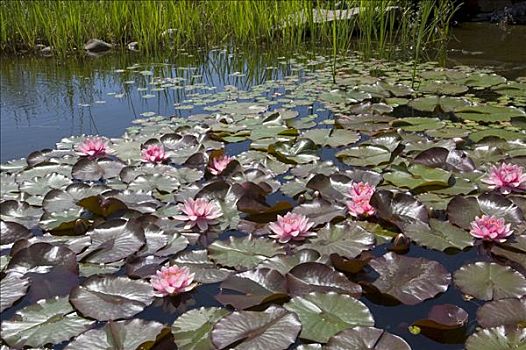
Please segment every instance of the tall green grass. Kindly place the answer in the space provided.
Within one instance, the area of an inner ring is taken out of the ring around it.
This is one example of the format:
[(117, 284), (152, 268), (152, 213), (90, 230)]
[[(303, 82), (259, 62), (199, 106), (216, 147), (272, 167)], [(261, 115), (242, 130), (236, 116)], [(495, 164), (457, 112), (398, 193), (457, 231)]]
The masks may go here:
[[(186, 47), (204, 47), (220, 45), (256, 46), (274, 44), (290, 46), (302, 45), (306, 41), (334, 48), (339, 54), (350, 49), (362, 51), (367, 58), (373, 54), (389, 58), (400, 44), (404, 53), (416, 39), (420, 40), (422, 48), (435, 41), (443, 41), (448, 34), (445, 30), (453, 12), (452, 0), (422, 0), (431, 11), (430, 17), (425, 17), (425, 13), (413, 9), (411, 0), (339, 0), (349, 8), (360, 7), (360, 14), (352, 18), (316, 23), (313, 17), (313, 9), (335, 9), (335, 1), (321, 0), (241, 0), (235, 1), (223, 0), (134, 1), (84, 0), (0, 0), (0, 49), (2, 53), (12, 53), (32, 49), (38, 44), (50, 45), (59, 56), (81, 50), (85, 42), (91, 38), (99, 38), (121, 47), (132, 41), (138, 41), (142, 51), (149, 52)], [(416, 28), (420, 25), (424, 26), (424, 35)], [(389, 10), (392, 5), (398, 8)]]

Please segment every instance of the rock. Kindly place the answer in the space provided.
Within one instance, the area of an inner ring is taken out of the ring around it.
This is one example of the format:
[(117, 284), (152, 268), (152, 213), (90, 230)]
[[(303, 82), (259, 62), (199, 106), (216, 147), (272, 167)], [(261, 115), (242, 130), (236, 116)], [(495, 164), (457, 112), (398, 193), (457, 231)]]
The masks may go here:
[(85, 44), (84, 48), (85, 50), (93, 52), (102, 52), (110, 50), (113, 46), (110, 44), (103, 41), (99, 39), (91, 39)]
[(138, 51), (139, 49), (139, 43), (135, 41), (128, 43), (127, 48), (129, 49), (127, 50), (134, 51)]
[(47, 46), (45, 47), (44, 47), (40, 49), (40, 53), (45, 56), (51, 56), (52, 54), (52, 48), (51, 46)]
[(170, 36), (170, 37), (174, 35), (176, 31), (176, 29), (170, 28), (162, 32), (161, 36), (166, 36), (166, 35)]

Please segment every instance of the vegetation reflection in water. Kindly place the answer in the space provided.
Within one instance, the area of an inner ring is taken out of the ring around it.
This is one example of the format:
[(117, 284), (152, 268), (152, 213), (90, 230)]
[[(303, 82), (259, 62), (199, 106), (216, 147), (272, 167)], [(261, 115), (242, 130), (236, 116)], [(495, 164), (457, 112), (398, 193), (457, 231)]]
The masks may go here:
[[(337, 59), (334, 84), (331, 58), (318, 57), (315, 70), (266, 81), (245, 91), (230, 85), (220, 92), (203, 89), (179, 102), (189, 116), (139, 118), (121, 137), (85, 142), (85, 137), (64, 137), (53, 150), (35, 151), (25, 159), (2, 163), (2, 327), (1, 338), (12, 347), (39, 347), (49, 342), (70, 349), (144, 345), (159, 348), (177, 346), (182, 349), (253, 348), (261, 344), (270, 349), (348, 349), (371, 342), (384, 349), (497, 349), (524, 346), (526, 334), (524, 329), (526, 284), (524, 175), (526, 148), (525, 79), (508, 80), (489, 71), (466, 67), (440, 68), (434, 63), (419, 64), (415, 81), (412, 62), (363, 61), (356, 57)], [(173, 77), (159, 77), (158, 84), (173, 84)], [(199, 114), (192, 108), (203, 105)]]

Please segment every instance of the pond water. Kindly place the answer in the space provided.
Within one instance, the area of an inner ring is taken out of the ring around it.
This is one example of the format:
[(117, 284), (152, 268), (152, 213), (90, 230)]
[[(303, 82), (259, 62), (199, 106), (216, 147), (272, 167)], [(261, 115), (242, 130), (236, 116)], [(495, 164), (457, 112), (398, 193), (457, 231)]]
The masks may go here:
[[(28, 319), (41, 311), (24, 309), (41, 299), (67, 295), (79, 314), (63, 298), (43, 305), (51, 318), (66, 314), (78, 324), (64, 322), (71, 339), (90, 326), (96, 329), (77, 337), (69, 348), (80, 349), (105, 339), (101, 332), (122, 332), (100, 322), (94, 325), (81, 316), (100, 321), (111, 319), (144, 319), (169, 326), (183, 314), (198, 307), (250, 309), (224, 318), (221, 326), (235, 333), (236, 317), (257, 317), (246, 324), (257, 323), (268, 305), (277, 304), (297, 313), (304, 328), (298, 338), (297, 321), (281, 319), (290, 349), (322, 349), (318, 345), (349, 325), (372, 326), (366, 315), (374, 318), (374, 326), (400, 337), (414, 350), (460, 350), (481, 321), (496, 327), (511, 321), (476, 316), (488, 299), (520, 298), (526, 294), (526, 243), (524, 215), (526, 199), (522, 193), (495, 193), (483, 182), (491, 164), (505, 161), (526, 166), (525, 62), (515, 55), (524, 30), (476, 24), (455, 29), (446, 70), (431, 61), (418, 66), (416, 76), (409, 62), (362, 61), (355, 55), (337, 58), (334, 85), (330, 50), (307, 48), (299, 53), (276, 49), (253, 51), (217, 49), (146, 58), (133, 52), (59, 61), (53, 58), (5, 58), (1, 65), (1, 106), (2, 220), (11, 224), (2, 226), (2, 271), (30, 281), (5, 282), (11, 293), (1, 320), (10, 320), (18, 312)], [(135, 291), (150, 287), (144, 281), (169, 260), (195, 271), (200, 287), (176, 297), (155, 298)], [(318, 236), (303, 244), (270, 244), (267, 223), (292, 209), (314, 222)], [(205, 234), (174, 220), (184, 199), (200, 197), (216, 202), (224, 215)], [(481, 243), (469, 236), (470, 221), (481, 214), (497, 213), (513, 226), (515, 237), (502, 244)], [(376, 216), (351, 216), (344, 194), (358, 180), (378, 187), (371, 200)], [(97, 159), (79, 158), (74, 149), (83, 134), (111, 137), (112, 155)], [(1, 335), (12, 346), (40, 346), (42, 334), (27, 338), (28, 322), (10, 322)], [(143, 328), (145, 336), (127, 340), (141, 344), (158, 336), (154, 349), (173, 349), (173, 336), (152, 322)], [(163, 164), (141, 164), (141, 148), (162, 144), (169, 158)], [(422, 323), (434, 305), (456, 304), (453, 314), (440, 318), (446, 325)], [(177, 345), (195, 341), (190, 334), (207, 332), (205, 315), (202, 327), (178, 324)], [(216, 177), (206, 168), (222, 153), (236, 158)], [(495, 327), (497, 335), (472, 337), (469, 350), (485, 350), (476, 346), (507, 335)], [(256, 329), (249, 336), (227, 341), (213, 335), (214, 343), (240, 344), (266, 330)], [(390, 243), (401, 231), (414, 242), (407, 246)], [(492, 289), (498, 274), (509, 276), (501, 291)], [(484, 45), (472, 43), (479, 28), (488, 34)], [(350, 322), (337, 310), (349, 308), (347, 314), (361, 314)], [(64, 349), (68, 343), (59, 337), (47, 340)], [(346, 294), (358, 296), (362, 305), (348, 302)], [(23, 160), (10, 161), (47, 147)], [(387, 349), (399, 341), (387, 338)], [(134, 333), (127, 322), (117, 324)], [(99, 303), (108, 303), (108, 310), (100, 310)], [(480, 283), (476, 275), (490, 276)], [(290, 254), (304, 257), (294, 262)]]
[[(222, 91), (225, 85), (232, 85), (243, 90), (269, 79), (277, 79), (291, 73), (291, 64), (302, 57), (312, 59), (318, 54), (329, 54), (330, 50), (311, 48), (301, 52), (290, 52), (280, 47), (259, 51), (252, 50), (242, 51), (215, 50), (211, 52), (200, 51), (189, 53), (183, 51), (176, 54), (156, 57), (144, 57), (139, 54), (127, 52), (99, 57), (71, 58), (64, 60), (30, 57), (2, 58), (0, 65), (0, 116), (1, 147), (0, 161), (23, 157), (35, 150), (51, 147), (64, 136), (99, 133), (111, 137), (119, 137), (135, 118), (140, 118), (143, 113), (154, 113), (165, 116), (178, 115), (188, 115), (196, 111), (178, 110), (173, 105), (184, 100), (187, 94), (196, 93), (182, 89), (167, 89), (163, 91), (154, 91), (157, 86), (148, 84), (152, 81), (151, 76), (128, 72), (116, 73), (122, 69), (139, 64), (141, 68), (134, 71), (149, 71), (157, 77), (175, 77), (184, 79), (184, 85), (198, 84), (197, 89), (202, 86)], [(526, 75), (526, 50), (522, 44), (526, 39), (526, 28), (522, 26), (510, 26), (504, 29), (488, 23), (465, 23), (453, 30), (453, 36), (448, 49), (448, 62), (450, 66), (461, 64), (482, 67), (490, 67), (497, 73), (509, 78)]]

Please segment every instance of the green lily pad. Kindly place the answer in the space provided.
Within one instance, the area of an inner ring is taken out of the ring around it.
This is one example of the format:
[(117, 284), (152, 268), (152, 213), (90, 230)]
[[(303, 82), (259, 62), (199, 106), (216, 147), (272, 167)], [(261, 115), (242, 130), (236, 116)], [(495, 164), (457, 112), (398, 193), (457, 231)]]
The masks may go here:
[(12, 320), (3, 320), (1, 334), (3, 340), (12, 347), (21, 348), (25, 346), (36, 347), (40, 347), (49, 343), (56, 344), (68, 340), (90, 328), (94, 321), (88, 320), (79, 316), (68, 301), (68, 297), (58, 298), (59, 297), (45, 300), (40, 300), (35, 304), (28, 306), (17, 312)]
[(481, 329), (470, 336), (466, 341), (466, 350), (523, 350), (526, 346), (526, 329), (522, 328), (506, 328), (503, 326), (486, 329)]
[(481, 300), (499, 300), (497, 299), (520, 297), (526, 295), (526, 278), (518, 272), (509, 267), (499, 265), (495, 263), (478, 262), (471, 264), (465, 265), (454, 273), (454, 282), (464, 293)]
[(313, 292), (303, 296), (293, 298), (283, 306), (288, 310), (297, 314), (301, 322), (302, 327), (300, 337), (304, 339), (318, 342), (325, 343), (333, 336), (343, 330), (358, 326), (374, 326), (374, 320), (372, 315), (369, 310), (363, 303), (348, 295), (341, 295), (333, 292), (325, 293)]
[(249, 269), (254, 267), (264, 260), (282, 252), (282, 247), (273, 241), (262, 238), (255, 238), (251, 236), (248, 237), (238, 238), (231, 236), (228, 241), (222, 241), (218, 240), (212, 243), (208, 248), (210, 258), (217, 263), (224, 266), (243, 268)]
[(327, 350), (359, 349), (382, 350), (411, 350), (411, 347), (400, 337), (387, 332), (381, 329), (370, 327), (356, 327), (342, 331), (330, 339), (326, 347)]
[(404, 234), (420, 245), (433, 249), (441, 250), (445, 250), (449, 248), (456, 248), (461, 250), (469, 246), (473, 245), (474, 241), (473, 237), (468, 232), (453, 225), (446, 221), (442, 221), (431, 218), (429, 224), (429, 226), (422, 223), (416, 223), (412, 225), (407, 225), (404, 229)]
[(351, 147), (337, 153), (335, 157), (341, 158), (344, 163), (349, 165), (358, 166), (375, 166), (380, 164), (389, 162), (391, 156), (391, 152), (386, 148), (381, 146), (369, 145), (360, 145)]
[(216, 323), (211, 333), (211, 337), (213, 345), (220, 349), (231, 348), (232, 344), (236, 344), (235, 348), (241, 350), (259, 349), (278, 350), (287, 349), (291, 344), (295, 342), (297, 336), (301, 329), (301, 325), (297, 316), (281, 307), (272, 306), (262, 312), (250, 311), (233, 312), (231, 315), (226, 316)]
[(125, 350), (133, 350), (141, 348), (141, 345), (148, 342), (155, 342), (157, 336), (163, 328), (163, 324), (157, 322), (138, 319), (132, 319), (132, 320), (112, 322), (107, 323), (103, 328), (90, 330), (82, 334), (69, 344), (65, 349), (70, 350), (95, 350), (103, 348), (106, 349), (114, 349), (119, 348)]
[(523, 327), (526, 322), (526, 298), (520, 298), (522, 299), (514, 298), (504, 299), (488, 302), (481, 306), (477, 311), (477, 322), (481, 327), (488, 328), (500, 326), (517, 327)]
[(303, 247), (314, 250), (325, 256), (329, 256), (332, 254), (336, 254), (348, 258), (354, 258), (363, 252), (363, 251), (371, 249), (374, 245), (375, 241), (374, 235), (364, 229), (355, 223), (346, 223), (342, 225), (332, 225), (328, 224), (323, 228), (317, 232), (317, 237), (311, 239), (310, 243), (305, 244)]
[(448, 288), (451, 277), (443, 265), (436, 261), (419, 258), (408, 257), (389, 252), (381, 257), (370, 260), (369, 265), (378, 272), (379, 276), (373, 284), (378, 290), (384, 294), (390, 295), (406, 305), (415, 305), (427, 299), (435, 297), (438, 293), (445, 292)]
[(178, 349), (185, 350), (207, 350), (212, 348), (213, 346), (211, 342), (210, 335), (213, 327), (220, 319), (229, 314), (229, 311), (225, 309), (214, 307), (207, 308), (201, 307), (202, 308), (190, 310), (178, 317), (172, 325), (172, 332)]

